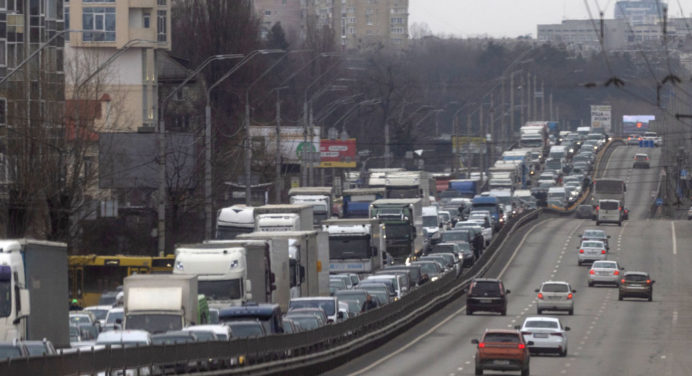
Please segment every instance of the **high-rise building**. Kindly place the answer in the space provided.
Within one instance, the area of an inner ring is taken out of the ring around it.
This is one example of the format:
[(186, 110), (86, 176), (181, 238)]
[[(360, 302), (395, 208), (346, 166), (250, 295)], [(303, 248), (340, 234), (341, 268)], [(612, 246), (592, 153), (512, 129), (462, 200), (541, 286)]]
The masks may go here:
[[(98, 4), (91, 0), (70, 0), (64, 8), (67, 27), (83, 31), (78, 33), (71, 33), (65, 48), (66, 80), (66, 90), (68, 98), (94, 100), (98, 98), (83, 98), (84, 94), (73, 92), (77, 87), (98, 84), (98, 97), (102, 93), (107, 93), (119, 119), (110, 119), (111, 123), (105, 125), (109, 131), (136, 131), (142, 127), (149, 128), (154, 126), (158, 105), (156, 61), (156, 50), (170, 51), (171, 47), (170, 20), (171, 0), (99, 0)], [(96, 71), (101, 72), (85, 82)]]

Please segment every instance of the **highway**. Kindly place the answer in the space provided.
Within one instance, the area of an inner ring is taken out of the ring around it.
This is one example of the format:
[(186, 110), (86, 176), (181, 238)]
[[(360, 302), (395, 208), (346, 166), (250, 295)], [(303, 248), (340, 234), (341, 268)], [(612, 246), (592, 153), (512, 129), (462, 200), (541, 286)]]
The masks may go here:
[[(692, 309), (692, 296), (685, 288), (692, 285), (692, 221), (647, 220), (651, 202), (651, 191), (656, 189), (660, 162), (660, 150), (621, 146), (615, 149), (606, 165), (605, 176), (623, 178), (627, 181), (626, 205), (630, 210), (630, 219), (621, 226), (601, 225), (611, 237), (609, 259), (617, 260), (628, 270), (648, 271), (655, 280), (653, 303), (638, 299), (618, 301), (617, 287), (586, 287), (587, 266), (578, 267), (576, 254), (580, 235), (585, 228), (596, 228), (594, 221), (569, 217), (546, 217), (521, 228), (525, 232), (518, 247), (499, 260), (485, 276), (502, 278), (510, 291), (507, 316), (479, 313), (467, 317), (463, 297), (430, 316), (388, 343), (331, 371), (327, 375), (473, 375), (475, 346), (469, 342), (474, 338), (479, 338), (485, 328), (509, 328), (521, 324), (526, 316), (536, 314), (536, 289), (545, 280), (566, 280), (576, 289), (574, 316), (558, 313), (546, 314), (560, 317), (564, 324), (570, 327), (567, 357), (549, 356), (531, 356), (531, 375), (683, 375), (692, 373), (692, 362), (687, 350), (692, 344), (692, 320), (687, 313)], [(651, 170), (631, 169), (635, 152), (648, 152), (651, 157)]]

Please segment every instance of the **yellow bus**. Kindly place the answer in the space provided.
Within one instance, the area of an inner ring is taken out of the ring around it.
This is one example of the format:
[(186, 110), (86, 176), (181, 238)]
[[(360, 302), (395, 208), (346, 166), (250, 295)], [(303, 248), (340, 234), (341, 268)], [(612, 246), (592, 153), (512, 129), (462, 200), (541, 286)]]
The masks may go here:
[(163, 273), (172, 272), (174, 255), (161, 257), (116, 255), (109, 256), (101, 255), (74, 255), (69, 257), (69, 277), (70, 299), (77, 299), (81, 307), (97, 305), (102, 294), (107, 291), (115, 291), (117, 287), (122, 285), (125, 277), (134, 274)]

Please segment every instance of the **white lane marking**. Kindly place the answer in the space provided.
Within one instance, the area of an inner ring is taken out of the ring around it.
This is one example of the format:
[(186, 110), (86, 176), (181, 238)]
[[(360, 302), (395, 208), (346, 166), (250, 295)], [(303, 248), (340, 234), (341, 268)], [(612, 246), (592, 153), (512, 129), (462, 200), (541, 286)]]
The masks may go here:
[(673, 311), (672, 320), (672, 325), (675, 326), (677, 325), (678, 317), (678, 311)]
[(457, 370), (459, 371), (463, 371), (463, 367), (458, 367)]
[(676, 237), (675, 226), (673, 221), (671, 221), (672, 237), (673, 251), (673, 255), (677, 255), (677, 244)]
[[(457, 316), (466, 310), (466, 305), (465, 305), (448, 316), (428, 330), (393, 352), (364, 368), (349, 374), (348, 376), (356, 376), (364, 373), (376, 367), (411, 347), (422, 339), (429, 335), (451, 320), (453, 318)], [(537, 227), (548, 221), (550, 219), (546, 219), (535, 224), (527, 231), (520, 242), (515, 249), (511, 257), (499, 274), (497, 278), (501, 279), (503, 275), (513, 260), (520, 249), (521, 249), (527, 238), (533, 231)], [(471, 364), (468, 360), (465, 364)]]

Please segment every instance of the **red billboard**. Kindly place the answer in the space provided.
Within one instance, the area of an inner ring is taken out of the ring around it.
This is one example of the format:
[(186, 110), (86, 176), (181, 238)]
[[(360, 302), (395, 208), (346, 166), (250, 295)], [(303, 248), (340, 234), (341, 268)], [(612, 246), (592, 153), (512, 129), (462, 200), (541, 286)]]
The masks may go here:
[(320, 167), (349, 168), (356, 168), (356, 138), (343, 140), (335, 139), (322, 139), (320, 142)]

